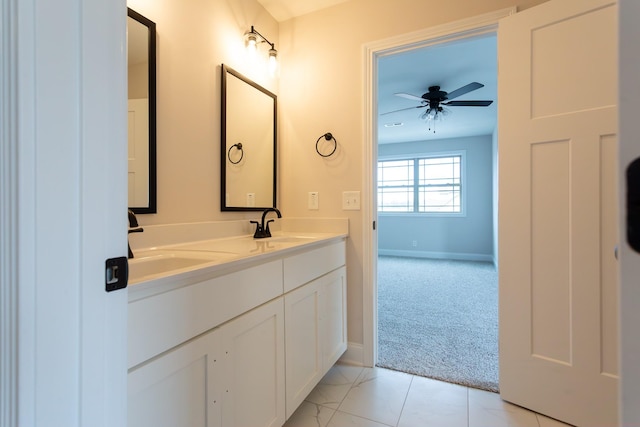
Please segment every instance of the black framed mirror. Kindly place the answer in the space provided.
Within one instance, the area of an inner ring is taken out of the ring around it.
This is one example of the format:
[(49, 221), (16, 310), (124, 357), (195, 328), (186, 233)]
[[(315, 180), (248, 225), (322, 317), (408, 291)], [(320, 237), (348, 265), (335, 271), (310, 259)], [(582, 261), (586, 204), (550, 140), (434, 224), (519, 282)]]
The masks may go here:
[(128, 7), (127, 25), (128, 89), (128, 157), (129, 161), (128, 176), (128, 206), (134, 213), (157, 213), (156, 162), (156, 26), (154, 22)]
[(277, 96), (239, 73), (223, 64), (222, 70), (221, 147), (221, 211), (257, 211), (276, 206), (276, 178)]

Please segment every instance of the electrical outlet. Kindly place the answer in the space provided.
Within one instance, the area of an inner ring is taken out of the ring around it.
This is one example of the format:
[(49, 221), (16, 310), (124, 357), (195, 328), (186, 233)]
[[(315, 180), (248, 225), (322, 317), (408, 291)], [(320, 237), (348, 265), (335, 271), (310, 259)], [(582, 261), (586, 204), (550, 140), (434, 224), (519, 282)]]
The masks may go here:
[(360, 210), (360, 191), (344, 191), (342, 194), (342, 210)]
[(319, 195), (317, 191), (313, 191), (315, 192), (309, 192), (308, 195), (308, 209), (311, 210), (318, 210), (319, 208)]
[(418, 244), (417, 240), (413, 240), (412, 243), (412, 247), (417, 247), (417, 242)]
[(247, 193), (246, 196), (246, 206), (249, 207), (255, 207), (255, 193)]

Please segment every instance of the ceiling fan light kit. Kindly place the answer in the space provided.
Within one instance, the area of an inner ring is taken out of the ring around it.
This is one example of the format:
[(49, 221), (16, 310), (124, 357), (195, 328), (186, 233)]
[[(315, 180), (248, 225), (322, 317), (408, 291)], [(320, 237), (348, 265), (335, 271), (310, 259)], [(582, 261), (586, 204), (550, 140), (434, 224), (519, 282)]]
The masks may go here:
[[(454, 101), (453, 99), (483, 87), (483, 84), (476, 82), (472, 82), (451, 92), (442, 91), (440, 87), (436, 85), (428, 87), (428, 91), (421, 96), (418, 96), (406, 93), (395, 93), (394, 95), (404, 98), (420, 102), (420, 105), (384, 113), (382, 115), (389, 114), (414, 108), (427, 108), (424, 112), (419, 115), (419, 118), (425, 120), (429, 125), (429, 131), (431, 127), (437, 121), (442, 121), (450, 112), (449, 108), (444, 107), (458, 107), (462, 106), (475, 107), (486, 107), (492, 104), (493, 100), (462, 100)], [(433, 127), (435, 134), (435, 125)]]

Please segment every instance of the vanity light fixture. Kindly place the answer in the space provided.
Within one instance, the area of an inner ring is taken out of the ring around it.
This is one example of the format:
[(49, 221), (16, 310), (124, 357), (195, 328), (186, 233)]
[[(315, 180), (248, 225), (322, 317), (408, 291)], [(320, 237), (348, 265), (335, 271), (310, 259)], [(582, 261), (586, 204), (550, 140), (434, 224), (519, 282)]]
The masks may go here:
[(247, 47), (250, 51), (257, 52), (257, 45), (260, 43), (266, 43), (271, 46), (268, 52), (269, 69), (272, 75), (276, 73), (278, 65), (277, 58), (277, 51), (274, 43), (272, 43), (256, 30), (252, 25), (251, 29), (245, 33), (245, 42)]

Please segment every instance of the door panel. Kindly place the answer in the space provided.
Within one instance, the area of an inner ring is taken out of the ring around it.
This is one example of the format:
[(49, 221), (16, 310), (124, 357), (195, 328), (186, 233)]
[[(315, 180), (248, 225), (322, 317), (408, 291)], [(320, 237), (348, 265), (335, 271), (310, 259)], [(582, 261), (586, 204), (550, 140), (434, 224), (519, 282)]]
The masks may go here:
[(619, 312), (618, 308), (619, 294), (619, 267), (615, 254), (619, 239), (618, 209), (619, 203), (618, 180), (618, 142), (615, 135), (605, 135), (600, 140), (600, 239), (601, 243), (600, 254), (601, 276), (600, 280), (601, 308), (601, 325), (602, 349), (601, 370), (604, 375), (619, 376), (619, 363), (618, 359), (619, 341)]
[(640, 394), (640, 366), (637, 361), (640, 353), (640, 335), (637, 330), (640, 323), (640, 311), (637, 306), (640, 299), (640, 287), (637, 282), (640, 275), (640, 254), (632, 249), (627, 242), (626, 205), (626, 193), (633, 189), (633, 185), (629, 186), (626, 179), (627, 167), (640, 156), (640, 119), (640, 84), (638, 78), (640, 74), (640, 52), (638, 48), (638, 40), (640, 40), (640, 27), (638, 23), (640, 16), (640, 3), (636, 0), (619, 0), (620, 38), (620, 123), (619, 170), (620, 194), (625, 196), (620, 197), (619, 204), (621, 211), (620, 215), (622, 227), (619, 235), (620, 261), (621, 360), (621, 426), (640, 426), (640, 406), (637, 401)]
[(610, 0), (563, 1), (553, 0), (500, 21), (498, 35), (499, 57), (499, 197), (500, 360), (500, 388), (503, 399), (575, 425), (614, 426), (617, 420), (617, 273), (613, 249), (617, 236), (616, 155), (617, 151), (616, 4)]

